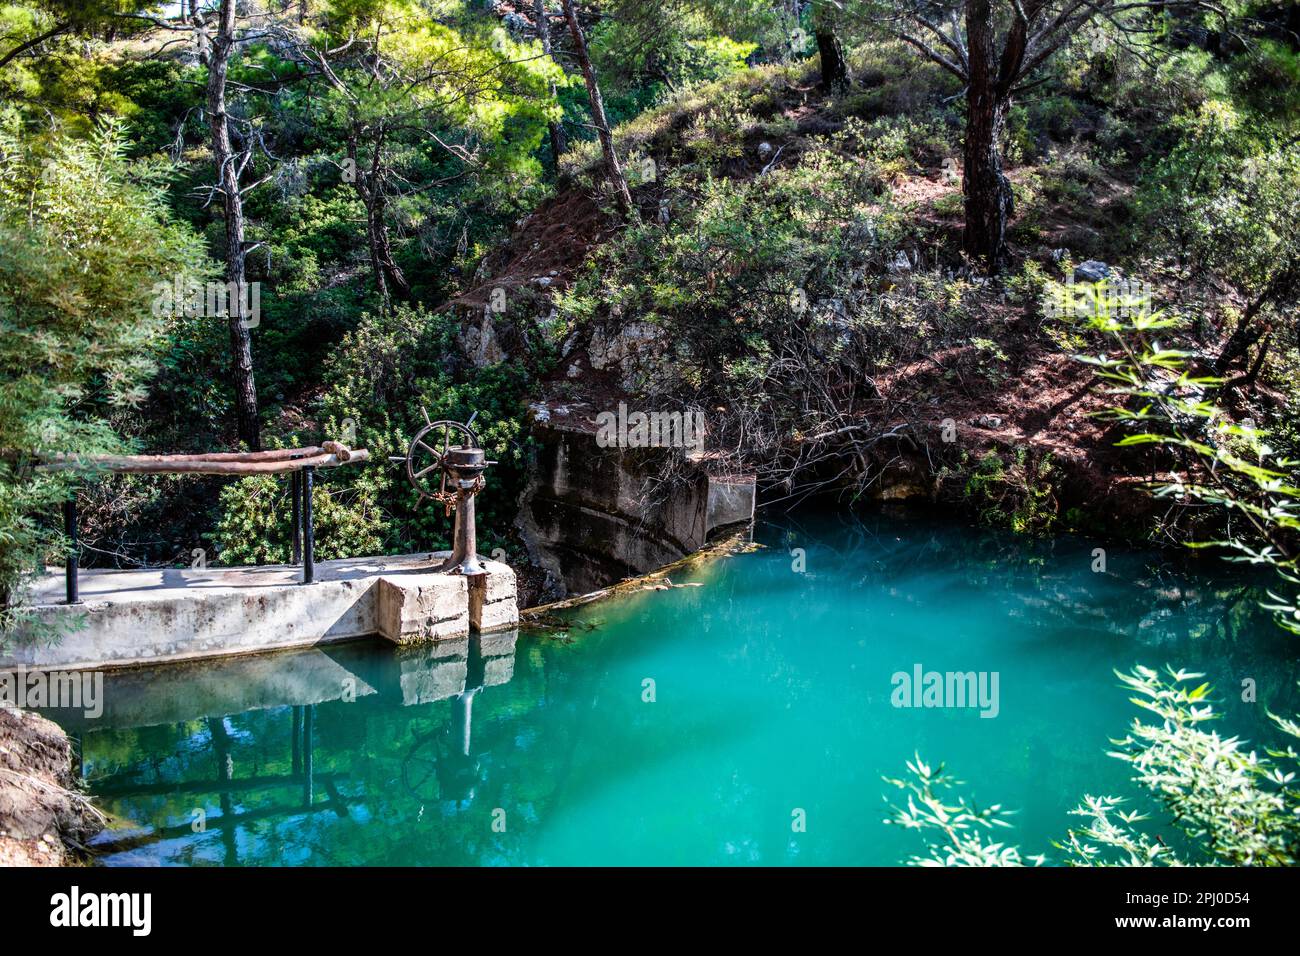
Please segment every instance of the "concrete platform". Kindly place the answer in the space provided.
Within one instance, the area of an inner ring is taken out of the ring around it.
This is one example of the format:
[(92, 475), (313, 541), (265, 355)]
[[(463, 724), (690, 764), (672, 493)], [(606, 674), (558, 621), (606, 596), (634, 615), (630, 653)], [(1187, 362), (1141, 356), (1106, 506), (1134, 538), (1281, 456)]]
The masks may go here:
[(459, 639), (471, 633), (514, 627), (518, 620), (514, 571), (501, 562), (483, 561), (489, 572), (482, 587), (471, 589), (463, 576), (431, 572), (448, 553), (346, 559), (316, 563), (316, 583), (303, 585), (299, 566), (120, 571), (86, 570), (79, 576), (82, 605), (65, 605), (63, 570), (52, 569), (36, 583), (31, 600), (39, 619), (59, 627), (64, 634), (53, 646), (24, 645), (0, 657), (0, 668), (95, 669), (194, 659), (320, 644), (377, 634), (400, 644)]

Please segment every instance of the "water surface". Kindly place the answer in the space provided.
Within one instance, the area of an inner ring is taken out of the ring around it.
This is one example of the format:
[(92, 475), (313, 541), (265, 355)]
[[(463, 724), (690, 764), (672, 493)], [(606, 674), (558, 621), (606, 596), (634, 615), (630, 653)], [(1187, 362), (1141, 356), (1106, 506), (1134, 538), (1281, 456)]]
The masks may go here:
[[(1067, 538), (1037, 542), (924, 518), (814, 514), (759, 524), (754, 537), (766, 546), (672, 578), (679, 587), (585, 607), (566, 632), (505, 634), (447, 646), (399, 650), (371, 641), (201, 665), (139, 670), (108, 679), (104, 719), (60, 718), (81, 738), (87, 784), (116, 824), (98, 843), (106, 864), (260, 865), (897, 864), (921, 848), (915, 835), (884, 824), (883, 775), (898, 776), (913, 753), (948, 764), (981, 801), (1019, 808), (1009, 838), (1029, 852), (1047, 851), (1074, 821), (1068, 814), (1084, 793), (1131, 793), (1123, 764), (1105, 754), (1136, 713), (1112, 671), (1167, 662), (1207, 673), (1225, 714), (1224, 730), (1273, 743), (1263, 712), (1297, 709), (1295, 647), (1256, 607), (1259, 589), (1220, 562), (1180, 569), (1166, 556), (1107, 547), (1105, 572), (1094, 572), (1096, 542)], [(997, 717), (981, 718), (978, 709), (893, 707), (893, 674), (925, 670), (998, 673)], [(1245, 678), (1256, 681), (1258, 702), (1239, 700)]]

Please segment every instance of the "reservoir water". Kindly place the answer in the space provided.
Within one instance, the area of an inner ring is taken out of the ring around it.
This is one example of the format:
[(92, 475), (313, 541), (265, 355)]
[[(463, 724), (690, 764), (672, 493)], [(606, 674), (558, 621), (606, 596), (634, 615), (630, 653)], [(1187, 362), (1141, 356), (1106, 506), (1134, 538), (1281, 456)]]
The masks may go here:
[[(675, 588), (642, 592), (570, 611), (568, 630), (510, 633), (430, 648), (398, 649), (377, 640), (227, 661), (110, 673), (101, 719), (55, 714), (80, 740), (87, 786), (114, 822), (95, 845), (108, 865), (583, 865), (587, 864), (894, 865), (923, 849), (916, 835), (882, 823), (894, 791), (881, 776), (901, 776), (911, 755), (946, 763), (979, 801), (1016, 808), (1015, 828), (999, 835), (1028, 852), (1047, 852), (1076, 820), (1068, 814), (1085, 793), (1133, 794), (1124, 765), (1105, 753), (1138, 713), (1113, 673), (1139, 663), (1201, 670), (1214, 686), (1224, 732), (1273, 745), (1265, 711), (1296, 712), (1297, 648), (1257, 607), (1261, 583), (1216, 560), (1186, 567), (1169, 555), (1106, 546), (1101, 570), (1095, 542), (1069, 537), (1038, 541), (923, 517), (810, 513), (760, 522), (753, 534), (760, 547), (672, 577)], [(929, 673), (975, 675), (975, 695), (962, 702), (945, 690), (928, 708), (918, 691), (899, 687)], [(1256, 701), (1241, 700), (1245, 680), (1254, 681)]]

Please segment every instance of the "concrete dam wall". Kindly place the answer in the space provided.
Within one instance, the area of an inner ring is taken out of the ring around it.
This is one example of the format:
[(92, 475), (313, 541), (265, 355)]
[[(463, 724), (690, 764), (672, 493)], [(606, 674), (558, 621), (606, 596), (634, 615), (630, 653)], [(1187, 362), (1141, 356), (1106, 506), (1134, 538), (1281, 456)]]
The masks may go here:
[(752, 479), (722, 480), (708, 476), (703, 467), (692, 467), (670, 488), (658, 480), (669, 449), (600, 447), (593, 431), (582, 422), (567, 424), (555, 416), (535, 424), (533, 434), (538, 445), (533, 478), (524, 497), (518, 521), (533, 559), (569, 594), (585, 593), (669, 564), (701, 548), (715, 530), (753, 519), (755, 487)]

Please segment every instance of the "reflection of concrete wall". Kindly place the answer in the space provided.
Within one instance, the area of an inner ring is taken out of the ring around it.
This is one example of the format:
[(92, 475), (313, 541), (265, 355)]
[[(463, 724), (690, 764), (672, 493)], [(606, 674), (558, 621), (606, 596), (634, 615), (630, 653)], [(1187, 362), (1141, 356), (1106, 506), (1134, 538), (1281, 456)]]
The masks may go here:
[(122, 669), (105, 674), (103, 695), (104, 711), (101, 718), (90, 720), (81, 711), (43, 710), (70, 731), (106, 727), (137, 727), (184, 722), (218, 713), (239, 713), (282, 706), (316, 704), (342, 698), (348, 691), (358, 699), (376, 693), (376, 688), (320, 649), (308, 649), (211, 661), (195, 661), (159, 667)]
[(513, 629), (437, 642), (400, 646), (385, 654), (352, 653), (347, 646), (328, 652), (357, 677), (358, 684), (374, 688), (382, 698), (397, 695), (406, 706), (430, 703), (458, 695), (468, 688), (501, 684), (509, 681), (513, 673), (513, 660), (518, 631)]
[(700, 548), (714, 528), (753, 516), (753, 482), (736, 482), (719, 487), (700, 469), (661, 500), (647, 501), (647, 480), (657, 474), (668, 449), (600, 448), (590, 431), (539, 423), (533, 431), (538, 447), (533, 481), (522, 503), (519, 523), (535, 560), (572, 593), (584, 593), (668, 564)]
[(488, 634), (396, 648), (387, 653), (376, 653), (374, 644), (366, 641), (266, 654), (110, 671), (104, 676), (103, 716), (88, 720), (83, 712), (48, 708), (39, 710), (72, 732), (109, 727), (140, 727), (184, 722), (208, 716), (288, 706), (313, 705), (350, 697), (360, 701), (398, 694), (404, 705), (423, 704), (454, 697), (470, 687), (502, 685), (511, 680), (518, 630), (506, 630)]

